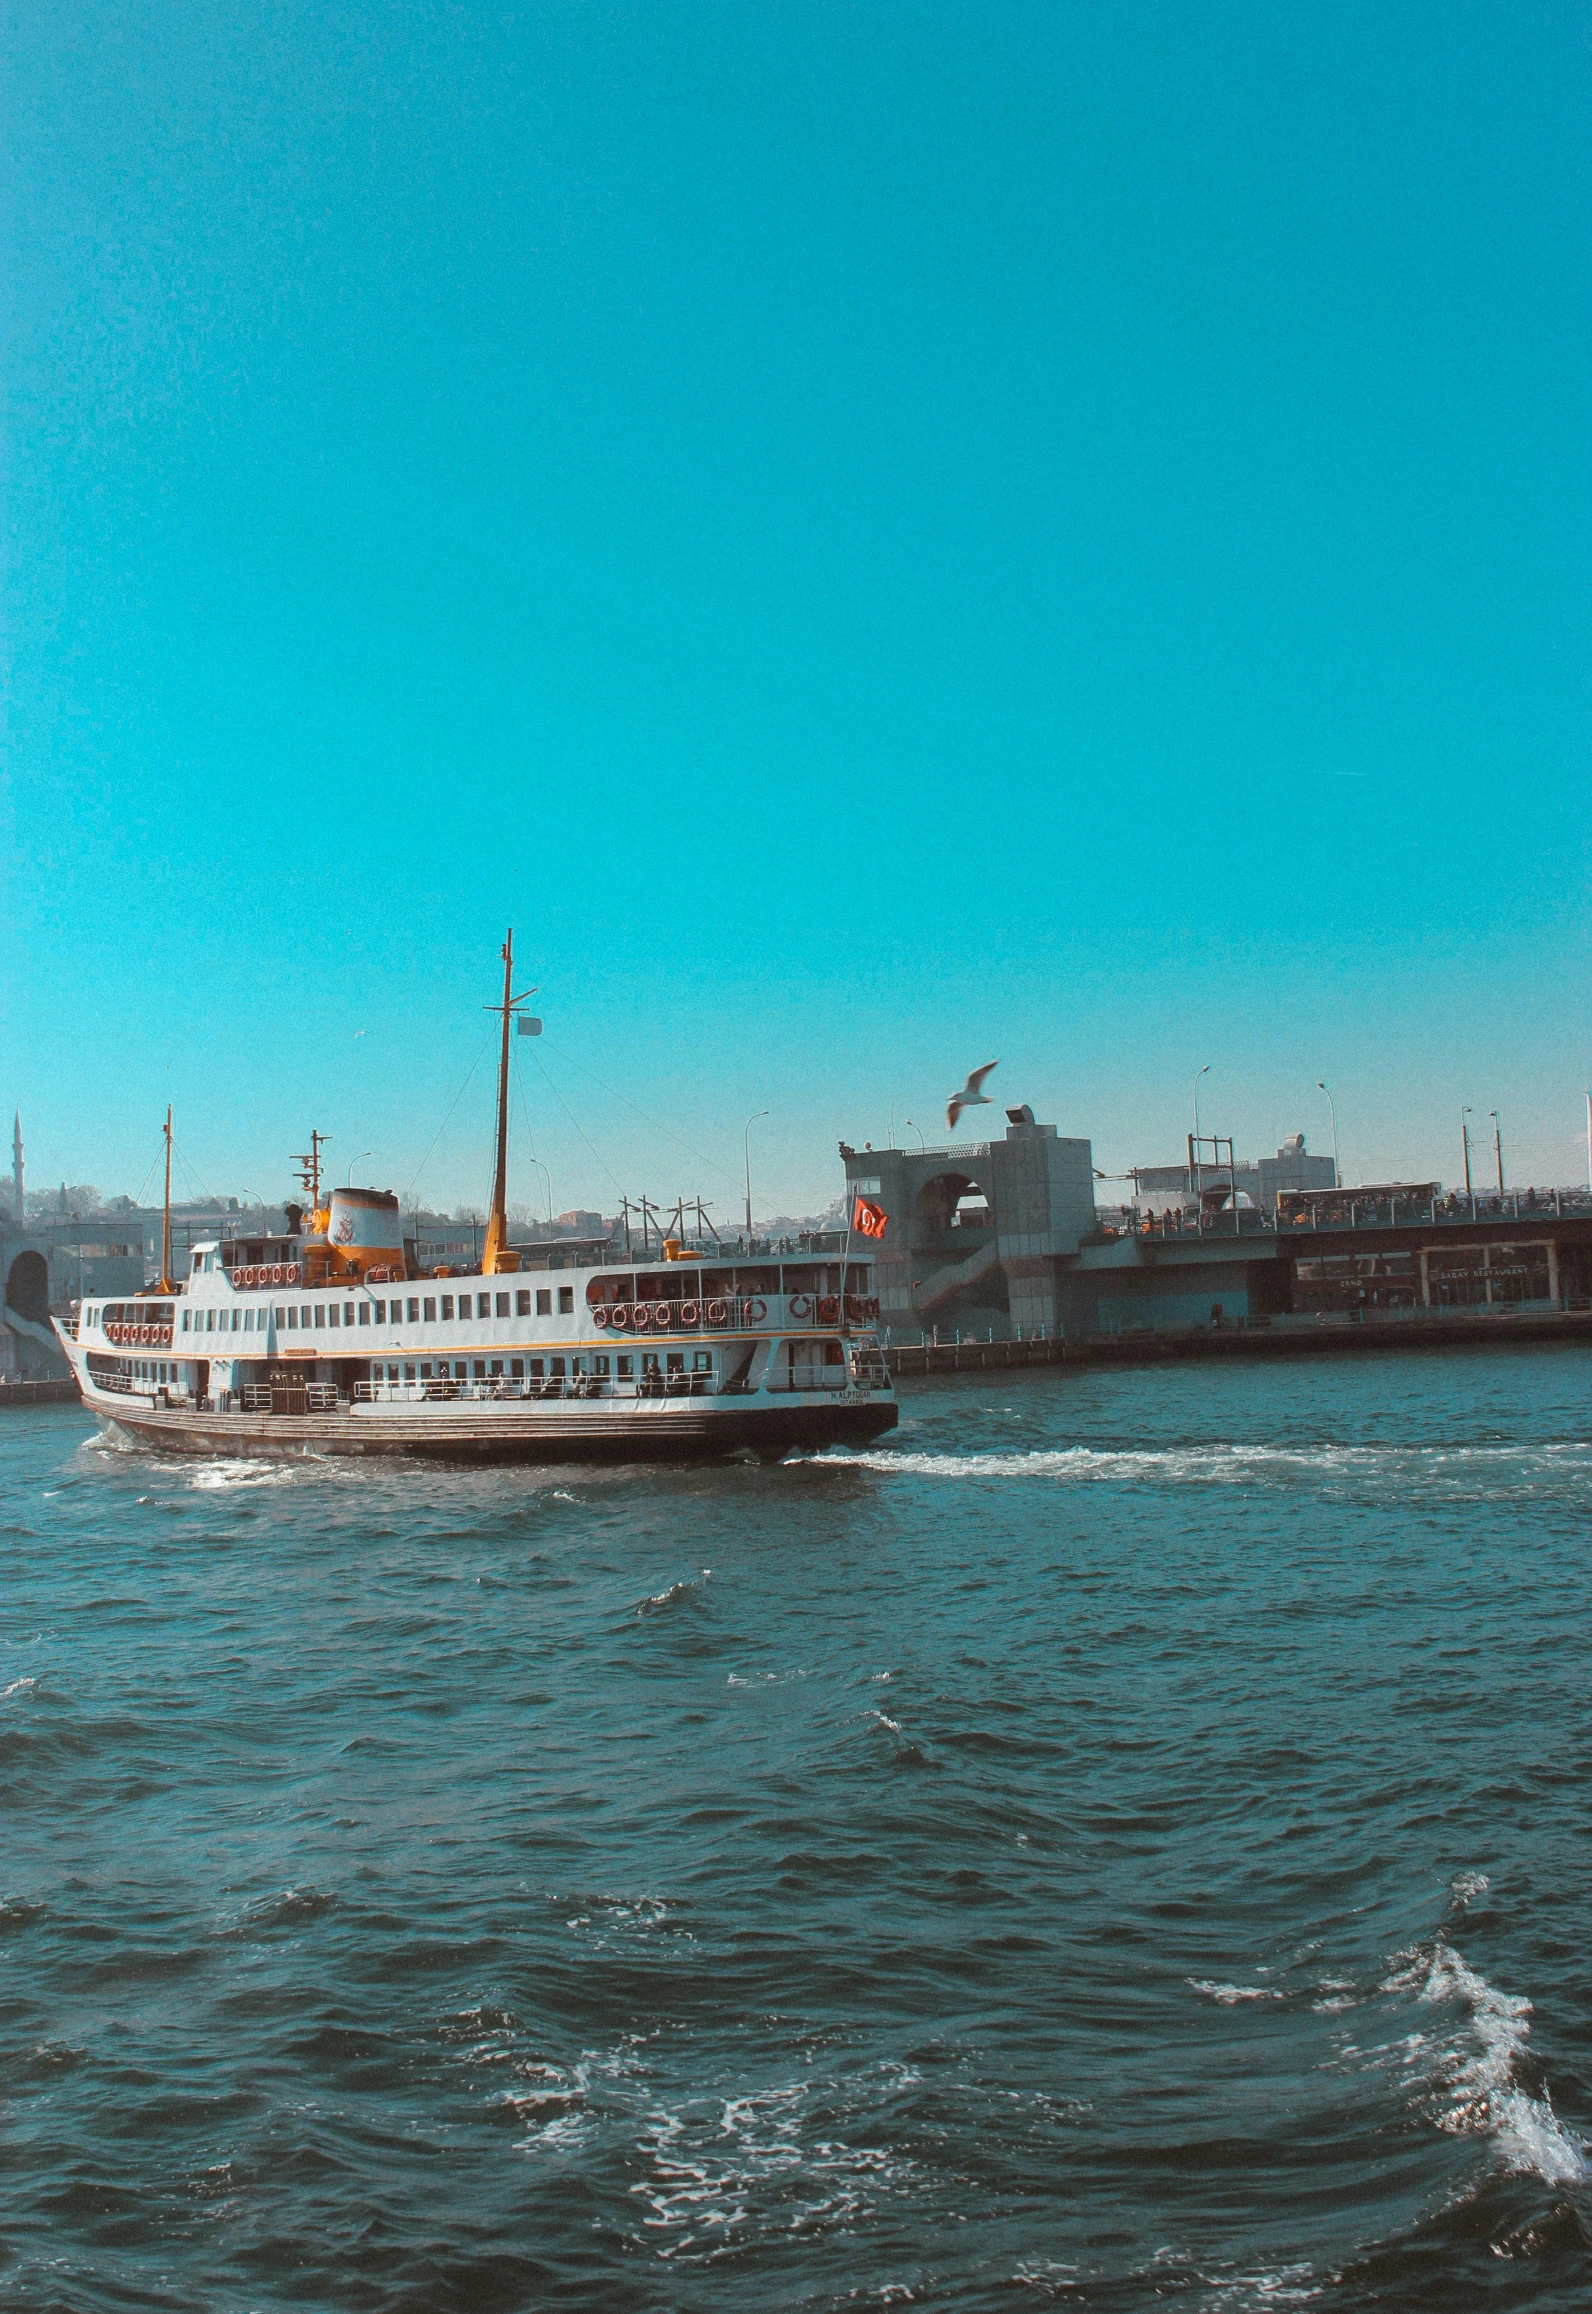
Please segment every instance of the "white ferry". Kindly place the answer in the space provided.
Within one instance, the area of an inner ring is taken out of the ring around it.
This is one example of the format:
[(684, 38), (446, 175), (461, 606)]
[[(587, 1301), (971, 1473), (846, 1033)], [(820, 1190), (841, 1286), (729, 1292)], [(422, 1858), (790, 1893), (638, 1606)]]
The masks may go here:
[(834, 1253), (760, 1258), (688, 1247), (673, 1238), (635, 1258), (614, 1248), (590, 1249), (567, 1265), (557, 1246), (509, 1247), (505, 1214), (508, 1040), (512, 1009), (512, 934), (506, 945), (496, 1178), (479, 1268), (420, 1270), (393, 1192), (338, 1188), (322, 1203), (313, 1136), (308, 1211), (288, 1207), (289, 1234), (196, 1244), (182, 1279), (170, 1277), (168, 1113), (167, 1220), (161, 1278), (133, 1300), (86, 1302), (73, 1322), (55, 1321), (85, 1401), (105, 1426), (157, 1447), (216, 1456), (382, 1455), (465, 1460), (651, 1460), (751, 1452), (761, 1456), (874, 1439), (897, 1423), (897, 1406), (876, 1331), (871, 1262), (852, 1257), (849, 1230)]

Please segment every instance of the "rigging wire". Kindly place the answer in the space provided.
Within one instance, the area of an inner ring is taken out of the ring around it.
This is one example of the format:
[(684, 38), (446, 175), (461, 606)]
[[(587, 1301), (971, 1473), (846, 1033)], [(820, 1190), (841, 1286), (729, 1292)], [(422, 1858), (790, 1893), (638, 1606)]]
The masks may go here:
[[(592, 1071), (573, 1057), (565, 1047), (559, 1046), (560, 1057), (592, 1080), (603, 1091), (626, 1106), (651, 1127), (673, 1141), (701, 1164), (731, 1181), (737, 1178), (731, 1170), (724, 1167), (687, 1143), (667, 1126), (644, 1110), (622, 1093), (608, 1085)], [(543, 1040), (552, 1045), (556, 1040), (549, 1040)]]
[(483, 1043), (447, 1111), (419, 1167), (404, 1194), (403, 1204), (412, 1205), (413, 1193), (451, 1118), (492, 1040), (495, 1031), (489, 1029)]
[(536, 1064), (548, 1087), (586, 1147), (619, 1196), (623, 1197), (626, 1193), (582, 1128), (549, 1076), (538, 1053), (536, 1057)]

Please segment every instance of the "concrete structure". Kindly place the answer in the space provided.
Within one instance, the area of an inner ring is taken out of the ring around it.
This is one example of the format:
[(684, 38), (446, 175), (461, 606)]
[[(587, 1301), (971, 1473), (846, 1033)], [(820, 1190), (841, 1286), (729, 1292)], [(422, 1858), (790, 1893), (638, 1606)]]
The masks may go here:
[(953, 1324), (1007, 1337), (1056, 1331), (1058, 1264), (1074, 1255), (1095, 1226), (1094, 1186), (1090, 1143), (1058, 1137), (1055, 1126), (1036, 1124), (1029, 1109), (1010, 1109), (1003, 1139), (914, 1150), (854, 1151), (842, 1145), (850, 1196), (866, 1196), (889, 1216), (883, 1236), (872, 1244), (883, 1324), (897, 1330)]

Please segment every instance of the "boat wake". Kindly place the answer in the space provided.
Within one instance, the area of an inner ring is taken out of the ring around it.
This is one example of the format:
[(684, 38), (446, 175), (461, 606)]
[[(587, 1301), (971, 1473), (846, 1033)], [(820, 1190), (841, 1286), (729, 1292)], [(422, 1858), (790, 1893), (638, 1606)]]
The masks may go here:
[(1046, 1481), (1059, 1485), (1130, 1484), (1276, 1487), (1327, 1482), (1475, 1498), (1495, 1491), (1515, 1496), (1523, 1485), (1582, 1490), (1592, 1483), (1592, 1446), (1584, 1442), (1538, 1446), (1377, 1446), (1326, 1444), (1294, 1448), (1215, 1442), (1157, 1449), (1076, 1447), (1000, 1452), (952, 1453), (910, 1449), (831, 1450), (804, 1458), (807, 1467), (873, 1471), (886, 1476), (939, 1480)]

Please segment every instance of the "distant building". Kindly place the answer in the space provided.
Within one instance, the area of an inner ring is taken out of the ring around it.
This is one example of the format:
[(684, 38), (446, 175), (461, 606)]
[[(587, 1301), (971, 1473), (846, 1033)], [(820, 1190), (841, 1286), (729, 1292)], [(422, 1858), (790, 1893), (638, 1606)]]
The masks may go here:
[(1330, 1190), (1338, 1186), (1336, 1163), (1329, 1157), (1307, 1155), (1303, 1132), (1290, 1135), (1281, 1143), (1275, 1158), (1261, 1159), (1255, 1169), (1259, 1179), (1259, 1203), (1265, 1212), (1274, 1213), (1278, 1194), (1323, 1189)]

